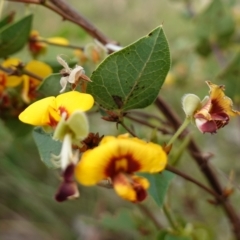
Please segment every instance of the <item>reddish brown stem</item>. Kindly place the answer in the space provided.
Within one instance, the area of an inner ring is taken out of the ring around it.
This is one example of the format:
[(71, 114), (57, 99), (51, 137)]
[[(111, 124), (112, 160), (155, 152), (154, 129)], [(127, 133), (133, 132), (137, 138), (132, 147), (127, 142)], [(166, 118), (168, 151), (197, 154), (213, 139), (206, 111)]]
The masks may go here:
[(70, 21), (74, 20), (76, 24), (77, 24), (82, 27), (85, 31), (94, 38), (98, 39), (102, 44), (112, 43), (116, 44), (116, 42), (112, 40), (107, 37), (91, 23), (85, 18), (77, 11), (72, 7), (64, 0), (50, 0), (51, 3), (58, 8), (68, 16), (71, 16), (71, 20), (67, 18), (66, 19), (70, 20)]

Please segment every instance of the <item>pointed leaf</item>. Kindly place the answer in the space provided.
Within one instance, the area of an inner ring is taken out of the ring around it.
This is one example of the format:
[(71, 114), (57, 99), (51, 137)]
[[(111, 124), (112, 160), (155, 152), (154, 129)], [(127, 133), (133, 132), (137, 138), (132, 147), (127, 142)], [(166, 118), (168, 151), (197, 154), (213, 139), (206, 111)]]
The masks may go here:
[(43, 131), (41, 127), (38, 127), (33, 130), (33, 137), (36, 143), (40, 156), (41, 159), (48, 168), (57, 168), (51, 160), (53, 158), (52, 155), (59, 155), (61, 150), (62, 143), (58, 141), (55, 141), (53, 140), (51, 135)]
[(44, 79), (38, 88), (38, 92), (44, 96), (45, 97), (52, 96), (56, 96), (60, 94), (60, 91), (62, 88), (60, 84), (61, 74), (57, 73), (53, 74), (51, 74), (51, 75)]
[(150, 183), (149, 193), (153, 198), (159, 207), (163, 207), (162, 206), (164, 202), (164, 199), (168, 189), (169, 185), (172, 180), (174, 176), (174, 174), (166, 170), (159, 174), (155, 174), (141, 173), (140, 175), (145, 177), (146, 178), (147, 178)]
[(125, 48), (111, 55), (105, 59), (93, 73), (91, 77), (92, 83), (88, 84), (87, 92), (91, 94), (100, 107), (106, 110), (110, 110), (119, 112), (137, 108), (144, 108), (151, 104), (156, 98), (168, 72), (170, 67), (170, 56), (168, 44), (165, 35), (161, 26), (160, 26), (144, 37)]
[(18, 51), (22, 48), (23, 48), (26, 43), (28, 39), (31, 27), (33, 15), (30, 15), (13, 24), (4, 28), (0, 31), (0, 56), (1, 58), (6, 57)]

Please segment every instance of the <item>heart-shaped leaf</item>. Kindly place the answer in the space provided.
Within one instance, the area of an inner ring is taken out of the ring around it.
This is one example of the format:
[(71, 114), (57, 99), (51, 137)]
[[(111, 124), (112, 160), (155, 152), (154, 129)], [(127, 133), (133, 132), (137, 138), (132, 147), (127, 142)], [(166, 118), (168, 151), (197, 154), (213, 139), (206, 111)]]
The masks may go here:
[(33, 15), (30, 15), (13, 24), (4, 28), (0, 31), (0, 56), (1, 58), (6, 57), (18, 51), (22, 48), (23, 48), (27, 41), (30, 33)]
[(170, 54), (167, 40), (163, 31), (162, 26), (160, 26), (144, 37), (123, 49), (111, 55), (105, 59), (93, 73), (91, 77), (92, 83), (88, 84), (87, 90), (94, 98), (101, 108), (108, 110), (119, 112), (123, 112), (130, 109), (143, 108), (151, 104), (156, 98), (168, 72), (170, 67)]

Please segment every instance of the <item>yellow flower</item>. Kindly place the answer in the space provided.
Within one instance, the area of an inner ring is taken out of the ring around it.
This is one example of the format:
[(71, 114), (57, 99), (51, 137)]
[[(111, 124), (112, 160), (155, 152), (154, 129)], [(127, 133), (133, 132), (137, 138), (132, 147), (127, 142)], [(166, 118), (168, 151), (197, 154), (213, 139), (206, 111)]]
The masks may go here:
[(55, 127), (58, 123), (63, 115), (65, 119), (68, 119), (71, 114), (77, 110), (83, 111), (87, 111), (93, 106), (94, 100), (92, 96), (88, 94), (80, 93), (75, 91), (71, 91), (57, 96), (58, 97), (48, 97), (35, 102), (26, 108), (19, 116), (19, 118), (22, 122), (36, 126), (46, 126)]
[(223, 85), (218, 86), (208, 81), (206, 82), (210, 89), (210, 96), (206, 98), (202, 101), (201, 108), (196, 111), (194, 115), (196, 125), (201, 132), (207, 132), (214, 133), (219, 129), (227, 125), (230, 119), (230, 116), (235, 116), (240, 115), (240, 112), (232, 109), (232, 105), (233, 105), (232, 101), (229, 97), (225, 96), (224, 91), (225, 90)]
[(146, 190), (149, 186), (149, 182), (145, 178), (134, 175), (135, 172), (143, 172), (156, 173), (164, 170), (167, 163), (167, 155), (164, 151), (161, 146), (150, 142), (148, 143), (136, 138), (129, 138), (128, 135), (121, 135), (117, 138), (110, 136), (104, 137), (99, 146), (91, 150), (86, 151), (77, 165), (75, 169), (75, 174), (76, 178), (81, 184), (89, 186), (96, 184), (102, 180), (111, 178), (115, 191), (123, 198), (133, 202), (138, 202), (144, 200), (147, 195)]
[(69, 45), (69, 43), (67, 39), (61, 37), (43, 38), (40, 36), (38, 31), (34, 30), (32, 30), (29, 37), (28, 46), (30, 51), (33, 56), (33, 57), (37, 57), (40, 55), (45, 53), (47, 49), (47, 45), (50, 44), (56, 45), (59, 46), (65, 46)]
[[(7, 87), (15, 87), (23, 83), (22, 93), (21, 93), (23, 101), (27, 103), (36, 98), (36, 89), (37, 87), (40, 83), (40, 81), (34, 78), (24, 74), (24, 75), (20, 76), (8, 75), (4, 72), (0, 72), (1, 78), (1, 79), (5, 79), (4, 83), (6, 88)], [(51, 67), (44, 63), (39, 61), (33, 60), (26, 64), (25, 68), (24, 69), (42, 78), (46, 77), (52, 73), (52, 71)], [(15, 58), (10, 58), (8, 59), (2, 63), (2, 66), (9, 69), (16, 70), (16, 66), (18, 66), (21, 62), (19, 59)]]

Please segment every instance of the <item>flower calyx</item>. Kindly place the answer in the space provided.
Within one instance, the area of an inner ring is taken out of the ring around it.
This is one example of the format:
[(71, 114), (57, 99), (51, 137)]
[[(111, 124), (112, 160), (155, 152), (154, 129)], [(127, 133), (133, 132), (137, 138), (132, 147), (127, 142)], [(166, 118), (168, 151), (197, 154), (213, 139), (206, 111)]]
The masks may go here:
[(91, 82), (91, 79), (86, 76), (83, 67), (76, 65), (73, 69), (69, 67), (67, 63), (61, 56), (57, 56), (57, 61), (64, 67), (60, 72), (62, 76), (62, 77), (60, 80), (60, 85), (62, 86), (62, 90), (61, 88), (60, 93), (64, 92), (66, 88), (68, 83), (69, 83), (72, 85), (72, 89), (75, 89), (80, 82), (81, 84), (81, 81)]

